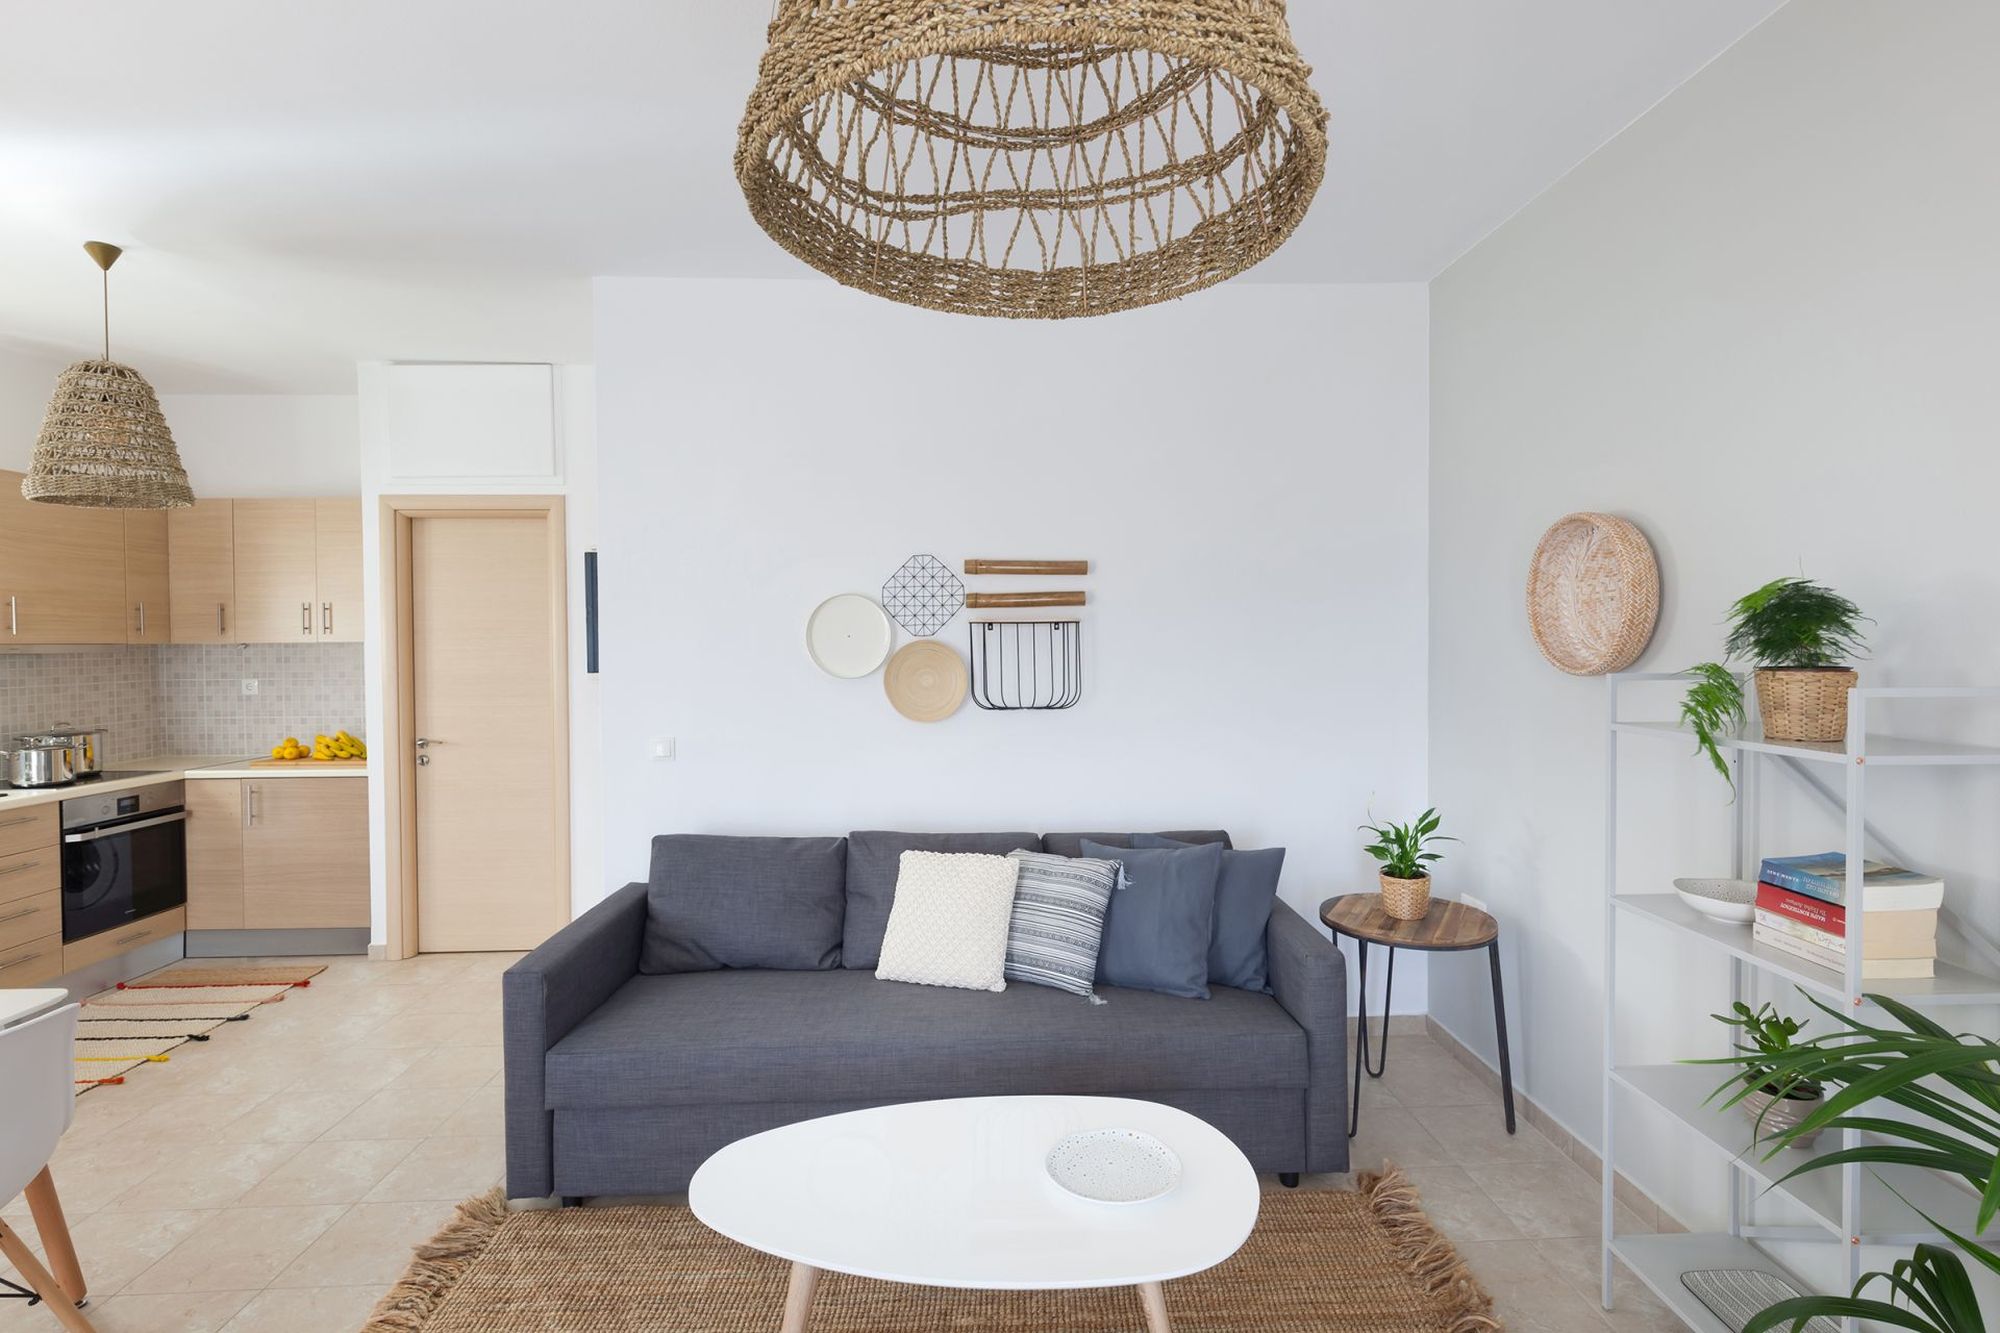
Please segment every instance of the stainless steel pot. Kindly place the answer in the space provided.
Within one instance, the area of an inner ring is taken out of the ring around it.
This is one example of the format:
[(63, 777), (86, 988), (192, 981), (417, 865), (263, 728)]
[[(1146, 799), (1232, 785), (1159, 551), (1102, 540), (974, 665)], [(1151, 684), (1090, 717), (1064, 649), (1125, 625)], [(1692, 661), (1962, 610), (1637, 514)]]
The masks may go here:
[(26, 745), (17, 737), (11, 749), (4, 752), (6, 760), (5, 774), (10, 785), (19, 788), (47, 787), (62, 785), (73, 781), (76, 775), (71, 763), (72, 747), (64, 745)]
[(105, 739), (108, 734), (105, 728), (79, 727), (67, 722), (58, 722), (46, 729), (16, 737), (15, 743), (30, 747), (61, 746), (69, 749), (72, 775), (76, 777), (94, 776), (102, 771)]

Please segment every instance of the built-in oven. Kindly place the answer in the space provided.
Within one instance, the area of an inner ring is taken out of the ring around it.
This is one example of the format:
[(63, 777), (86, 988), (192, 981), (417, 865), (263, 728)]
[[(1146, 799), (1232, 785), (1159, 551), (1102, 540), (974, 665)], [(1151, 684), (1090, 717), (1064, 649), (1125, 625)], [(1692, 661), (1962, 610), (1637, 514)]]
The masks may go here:
[(70, 942), (185, 904), (186, 876), (184, 786), (179, 781), (61, 801), (63, 938)]

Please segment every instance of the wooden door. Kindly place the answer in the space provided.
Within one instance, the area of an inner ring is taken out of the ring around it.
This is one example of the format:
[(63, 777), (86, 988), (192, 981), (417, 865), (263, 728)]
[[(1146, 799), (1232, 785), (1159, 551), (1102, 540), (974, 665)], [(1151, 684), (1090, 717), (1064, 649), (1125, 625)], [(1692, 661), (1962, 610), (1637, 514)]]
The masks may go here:
[(170, 641), (170, 591), (167, 511), (145, 510), (125, 510), (123, 516), (127, 644), (163, 644)]
[(250, 643), (293, 643), (310, 641), (316, 637), (317, 541), (315, 502), (309, 499), (283, 500), (241, 500), (234, 503), (235, 606), (238, 624), (231, 641)]
[(568, 918), (565, 868), (560, 863), (568, 814), (561, 798), (567, 755), (558, 749), (557, 640), (549, 519), (546, 513), (524, 512), (517, 516), (418, 517), (410, 520), (411, 741), (419, 750), (414, 776), (416, 948), (423, 952), (526, 950), (542, 942)]
[(357, 642), (362, 641), (362, 556), (361, 507), (359, 499), (322, 499), (315, 501), (318, 636), (322, 641)]
[(179, 644), (209, 644), (239, 642), (236, 637), (233, 541), (234, 501), (227, 499), (197, 500), (192, 507), (168, 511), (170, 641)]
[(0, 618), (0, 642), (40, 645), (125, 643), (124, 533), (121, 511), (30, 502), (20, 494), (21, 472), (0, 473), (0, 583)]
[(234, 779), (202, 779), (185, 782), (187, 893), (187, 922), (190, 930), (242, 929), (244, 925), (245, 783)]
[(244, 780), (247, 824), (243, 836), (242, 925), (247, 929), (296, 929), (369, 926), (370, 922), (367, 781), (361, 777), (297, 777)]

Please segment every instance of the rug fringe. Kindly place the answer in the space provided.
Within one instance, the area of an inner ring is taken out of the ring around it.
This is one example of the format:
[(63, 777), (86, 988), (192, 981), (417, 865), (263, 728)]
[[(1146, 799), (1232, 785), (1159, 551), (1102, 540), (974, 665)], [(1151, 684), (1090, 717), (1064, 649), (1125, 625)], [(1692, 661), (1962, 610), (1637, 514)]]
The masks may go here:
[(1362, 1173), (1355, 1183), (1391, 1239), (1409, 1274), (1422, 1283), (1427, 1294), (1445, 1303), (1448, 1333), (1495, 1333), (1504, 1326), (1493, 1316), (1493, 1300), (1481, 1287), (1448, 1239), (1439, 1233), (1422, 1208), (1420, 1195), (1400, 1167), (1387, 1163), (1381, 1173)]
[(462, 1202), (450, 1224), (415, 1251), (415, 1259), (406, 1273), (377, 1305), (359, 1333), (419, 1333), (458, 1281), (468, 1272), (502, 1228), (509, 1215), (503, 1190), (496, 1188), (487, 1194)]

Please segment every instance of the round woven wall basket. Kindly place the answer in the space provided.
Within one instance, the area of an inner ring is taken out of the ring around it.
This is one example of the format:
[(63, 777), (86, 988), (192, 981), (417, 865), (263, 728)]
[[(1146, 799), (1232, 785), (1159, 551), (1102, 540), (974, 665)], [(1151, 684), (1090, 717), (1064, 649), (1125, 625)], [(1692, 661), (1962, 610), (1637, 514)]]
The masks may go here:
[(786, 251), (844, 284), (900, 302), (952, 313), (1015, 318), (1061, 318), (1102, 314), (1161, 302), (1224, 281), (1273, 253), (1300, 224), (1325, 174), (1327, 117), (1290, 35), (1284, 0), (848, 0), (780, 0), (740, 132), (734, 169), (756, 221)]
[(1544, 656), (1557, 668), (1572, 675), (1598, 675), (1623, 670), (1639, 659), (1657, 624), (1660, 591), (1658, 565), (1652, 547), (1636, 526), (1613, 515), (1586, 512), (1566, 515), (1547, 530), (1535, 551), (1528, 582), (1527, 603), (1531, 633)]

